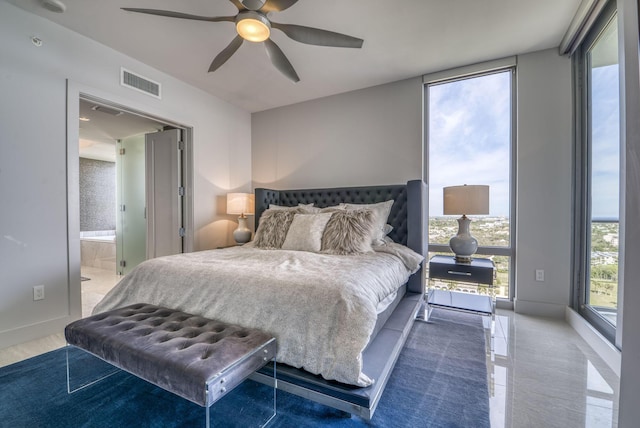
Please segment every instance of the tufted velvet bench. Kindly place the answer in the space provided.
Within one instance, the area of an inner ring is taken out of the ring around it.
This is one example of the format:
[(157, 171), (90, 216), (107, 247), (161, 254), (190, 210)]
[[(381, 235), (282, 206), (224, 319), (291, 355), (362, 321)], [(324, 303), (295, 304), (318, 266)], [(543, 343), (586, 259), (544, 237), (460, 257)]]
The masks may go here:
[(276, 357), (276, 340), (270, 335), (259, 330), (228, 324), (175, 310), (147, 304), (135, 304), (78, 320), (65, 327), (65, 336), (68, 344), (86, 351), (115, 366), (195, 403), (207, 408), (207, 427), (209, 423), (209, 406), (229, 392), (254, 372)]

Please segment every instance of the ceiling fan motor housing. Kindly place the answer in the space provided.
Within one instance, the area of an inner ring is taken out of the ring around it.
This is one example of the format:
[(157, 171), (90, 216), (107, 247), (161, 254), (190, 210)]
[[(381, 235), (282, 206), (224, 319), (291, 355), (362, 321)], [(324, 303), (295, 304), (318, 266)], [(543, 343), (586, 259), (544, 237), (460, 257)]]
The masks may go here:
[(258, 10), (265, 4), (266, 0), (242, 0), (241, 2), (247, 9), (255, 11)]

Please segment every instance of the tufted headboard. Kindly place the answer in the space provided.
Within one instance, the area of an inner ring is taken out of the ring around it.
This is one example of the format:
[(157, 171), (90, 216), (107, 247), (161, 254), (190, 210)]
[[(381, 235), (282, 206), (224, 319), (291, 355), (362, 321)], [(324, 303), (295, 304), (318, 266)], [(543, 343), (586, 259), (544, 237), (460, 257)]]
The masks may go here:
[[(352, 203), (359, 204), (383, 202), (389, 200), (395, 200), (387, 222), (394, 228), (388, 235), (395, 242), (405, 245), (427, 258), (428, 243), (428, 202), (426, 184), (421, 180), (413, 180), (404, 185), (392, 185), (319, 189), (275, 190), (260, 188), (255, 189), (255, 207), (256, 229), (258, 226), (260, 217), (270, 204), (285, 206), (294, 206), (312, 203), (321, 208), (342, 203)], [(422, 268), (409, 279), (408, 290), (414, 292), (424, 292), (425, 286), (425, 276)]]

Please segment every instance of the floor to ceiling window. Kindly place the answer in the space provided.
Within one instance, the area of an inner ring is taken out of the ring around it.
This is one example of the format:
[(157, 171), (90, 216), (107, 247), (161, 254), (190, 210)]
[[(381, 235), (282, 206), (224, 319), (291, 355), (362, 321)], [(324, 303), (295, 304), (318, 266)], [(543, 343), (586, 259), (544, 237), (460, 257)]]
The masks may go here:
[(619, 75), (617, 18), (615, 6), (613, 1), (605, 10), (587, 36), (574, 57), (579, 97), (577, 110), (581, 125), (578, 134), (576, 163), (578, 199), (576, 205), (578, 209), (576, 227), (578, 241), (576, 283), (574, 303), (580, 313), (614, 343), (617, 322), (618, 292), (620, 163)]
[(512, 182), (514, 163), (514, 83), (515, 69), (511, 66), (475, 73), (430, 81), (429, 76), (425, 76), (425, 104), (427, 132), (427, 146), (429, 197), (429, 254), (450, 252), (448, 240), (458, 232), (457, 216), (443, 216), (443, 187), (461, 185), (488, 185), (490, 196), (489, 215), (471, 216), (471, 233), (478, 241), (478, 256), (492, 259), (497, 267), (494, 282), (496, 297), (511, 298), (513, 279), (514, 203)]

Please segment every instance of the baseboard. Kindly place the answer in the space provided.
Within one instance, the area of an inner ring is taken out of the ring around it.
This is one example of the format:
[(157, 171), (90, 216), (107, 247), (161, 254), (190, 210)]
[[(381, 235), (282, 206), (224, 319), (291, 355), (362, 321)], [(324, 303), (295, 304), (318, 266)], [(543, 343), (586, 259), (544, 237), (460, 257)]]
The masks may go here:
[(59, 318), (53, 319), (26, 326), (11, 330), (0, 332), (0, 349), (8, 348), (8, 347), (39, 339), (50, 335), (62, 332), (67, 324), (78, 319), (70, 316), (67, 316)]
[(616, 374), (619, 378), (621, 370), (621, 352), (588, 322), (574, 310), (570, 307), (566, 307), (565, 312), (565, 318), (567, 322), (607, 364)]
[(496, 309), (502, 309), (513, 310), (514, 308), (514, 302), (506, 299), (502, 299), (498, 298), (500, 299), (496, 299), (496, 303), (495, 305)]
[(534, 316), (556, 318), (564, 318), (566, 305), (522, 300), (514, 299), (514, 312)]

